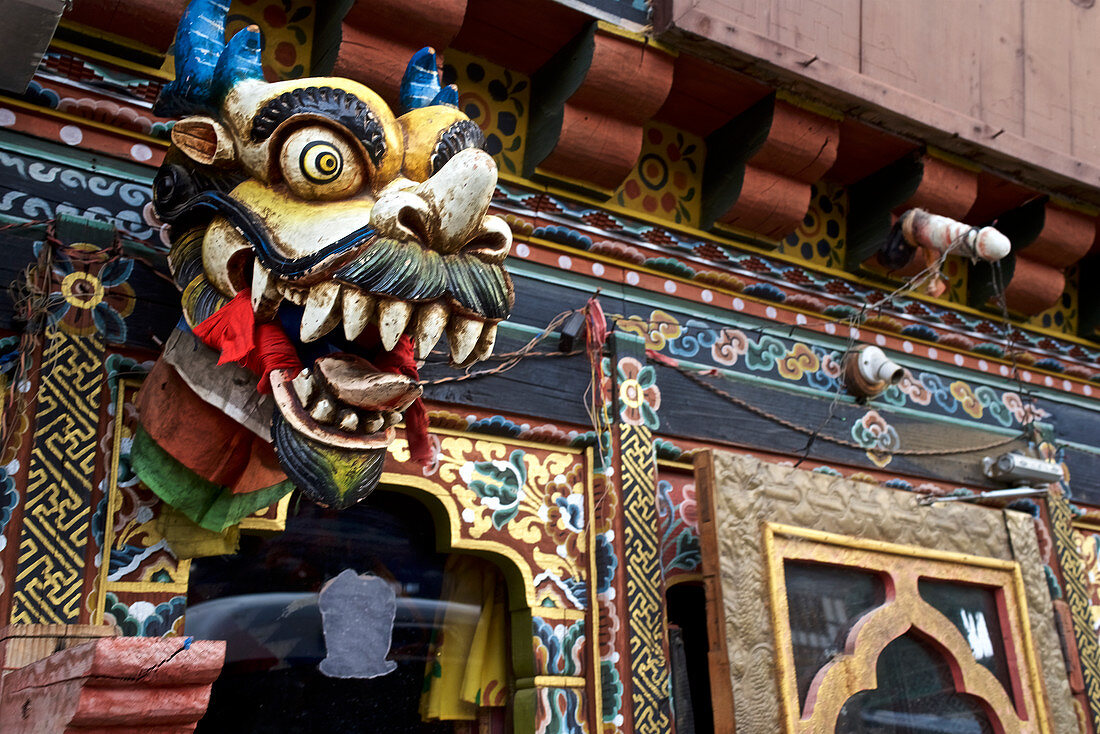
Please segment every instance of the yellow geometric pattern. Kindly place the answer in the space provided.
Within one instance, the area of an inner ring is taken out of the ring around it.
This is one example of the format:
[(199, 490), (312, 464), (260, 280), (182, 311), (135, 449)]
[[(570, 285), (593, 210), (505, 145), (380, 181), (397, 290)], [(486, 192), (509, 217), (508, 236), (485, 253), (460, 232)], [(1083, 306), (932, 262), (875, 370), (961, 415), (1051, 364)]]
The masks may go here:
[(655, 495), (655, 459), (651, 432), (644, 426), (623, 425), (619, 426), (621, 451), (622, 491), (624, 515), (623, 535), (626, 570), (628, 635), (632, 676), (632, 695), (634, 730), (637, 734), (662, 734), (670, 730), (668, 710), (668, 668), (664, 648), (664, 620), (662, 578), (657, 530), (657, 517)]
[(1077, 551), (1073, 537), (1073, 518), (1069, 501), (1063, 495), (1052, 493), (1048, 499), (1054, 543), (1065, 585), (1065, 598), (1070, 609), (1074, 636), (1077, 644), (1082, 672), (1094, 727), (1100, 727), (1100, 644), (1091, 623), (1090, 604), (1091, 600), (1086, 569)]
[(84, 579), (85, 553), (90, 531), (90, 502), (95, 464), (104, 345), (99, 336), (73, 336), (50, 325), (46, 331), (36, 421), (17, 562), (11, 617), (11, 623), (78, 623)]

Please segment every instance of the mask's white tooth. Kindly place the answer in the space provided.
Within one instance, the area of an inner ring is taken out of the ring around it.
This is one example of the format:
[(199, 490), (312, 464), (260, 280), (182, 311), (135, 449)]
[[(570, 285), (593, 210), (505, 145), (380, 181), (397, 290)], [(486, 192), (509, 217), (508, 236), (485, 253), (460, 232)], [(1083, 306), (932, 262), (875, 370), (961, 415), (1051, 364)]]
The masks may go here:
[(336, 415), (336, 411), (335, 406), (332, 400), (326, 397), (321, 397), (310, 411), (311, 416), (320, 423), (332, 423)]
[(338, 301), (340, 287), (335, 281), (324, 281), (312, 287), (306, 300), (300, 328), (300, 336), (303, 342), (311, 342), (325, 335), (335, 327), (340, 318), (340, 311)]
[(377, 318), (381, 341), (384, 349), (388, 351), (392, 350), (407, 326), (412, 312), (412, 305), (403, 301), (386, 299), (379, 302)]
[(275, 279), (270, 272), (257, 261), (253, 267), (251, 290), (251, 301), (254, 313), (261, 320), (268, 320), (274, 316), (282, 298), (275, 284)]
[(368, 434), (375, 433), (385, 427), (385, 420), (381, 413), (374, 413), (372, 418), (368, 419), (364, 426), (364, 432)]
[(448, 317), (448, 309), (442, 302), (435, 302), (421, 307), (417, 312), (415, 328), (415, 355), (417, 359), (425, 359), (439, 340), (446, 325)]
[(284, 299), (298, 306), (304, 305), (309, 293), (309, 289), (305, 288), (297, 287), (283, 281), (277, 281), (276, 284), (277, 289)]
[(291, 384), (300, 402), (303, 406), (308, 406), (312, 399), (315, 391), (315, 384), (312, 375), (308, 369), (303, 369), (298, 376), (293, 379)]
[(368, 324), (374, 313), (374, 300), (371, 296), (356, 288), (345, 286), (342, 291), (342, 316), (344, 333), (347, 340), (352, 341), (358, 337)]
[(497, 324), (486, 325), (486, 326), (480, 337), (473, 353), (474, 360), (478, 361), (486, 359), (493, 353), (497, 331)]
[(402, 418), (402, 414), (395, 411), (387, 411), (383, 413), (384, 422), (386, 426), (393, 426), (401, 422)]
[(461, 364), (465, 362), (472, 352), (476, 345), (484, 327), (484, 322), (455, 315), (451, 319), (448, 326), (447, 333), (450, 346), (451, 361), (456, 364)]
[(358, 427), (359, 421), (358, 417), (354, 411), (346, 410), (340, 412), (339, 425), (342, 430), (349, 432), (355, 432)]

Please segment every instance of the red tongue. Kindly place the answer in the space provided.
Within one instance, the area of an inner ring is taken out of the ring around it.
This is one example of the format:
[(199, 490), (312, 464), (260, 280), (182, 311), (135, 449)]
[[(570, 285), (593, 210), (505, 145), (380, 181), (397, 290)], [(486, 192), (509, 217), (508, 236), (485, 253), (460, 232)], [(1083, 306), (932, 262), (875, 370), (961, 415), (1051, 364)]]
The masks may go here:
[(422, 392), (415, 380), (403, 374), (380, 370), (363, 357), (345, 353), (336, 353), (319, 358), (313, 363), (312, 373), (323, 382), (328, 390), (342, 403), (371, 411), (404, 411)]

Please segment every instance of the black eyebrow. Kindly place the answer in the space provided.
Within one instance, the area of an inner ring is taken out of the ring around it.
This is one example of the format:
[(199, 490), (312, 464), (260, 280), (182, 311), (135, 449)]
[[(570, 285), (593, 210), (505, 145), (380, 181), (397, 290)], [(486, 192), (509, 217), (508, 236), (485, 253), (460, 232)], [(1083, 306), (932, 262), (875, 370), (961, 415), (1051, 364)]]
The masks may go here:
[(329, 87), (307, 87), (288, 91), (265, 104), (253, 118), (250, 136), (253, 143), (262, 142), (271, 136), (279, 125), (293, 115), (308, 113), (326, 117), (346, 128), (363, 144), (373, 164), (377, 167), (386, 152), (386, 143), (383, 128), (367, 104), (351, 93)]
[(485, 136), (479, 126), (471, 120), (459, 120), (453, 124), (441, 134), (430, 157), (431, 171), (433, 175), (459, 151), (471, 148), (476, 148), (485, 150), (486, 142)]

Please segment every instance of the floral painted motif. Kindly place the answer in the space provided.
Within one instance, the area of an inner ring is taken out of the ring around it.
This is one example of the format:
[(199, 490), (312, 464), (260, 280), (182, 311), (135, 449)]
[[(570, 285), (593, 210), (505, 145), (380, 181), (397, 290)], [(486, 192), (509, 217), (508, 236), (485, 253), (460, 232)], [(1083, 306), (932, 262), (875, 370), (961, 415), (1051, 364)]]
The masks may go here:
[(1021, 424), (1028, 424), (1033, 422), (1042, 420), (1050, 416), (1049, 412), (1035, 405), (1033, 397), (1026, 405), (1018, 393), (1007, 392), (1002, 395), (1002, 402), (1016, 421)]
[(810, 206), (799, 228), (781, 242), (779, 251), (785, 254), (796, 255), (807, 262), (830, 268), (842, 268), (844, 263), (846, 229), (847, 193), (845, 188), (839, 185), (820, 183), (811, 186)]
[(906, 398), (917, 405), (926, 406), (931, 404), (932, 396), (928, 389), (919, 381), (915, 378), (910, 370), (905, 369), (901, 380), (886, 392), (895, 391), (900, 395), (890, 396), (884, 395), (884, 399), (899, 405), (904, 405)]
[(298, 78), (309, 75), (315, 16), (314, 3), (304, 0), (234, 0), (231, 5), (226, 28), (228, 38), (246, 25), (254, 24), (259, 27), (262, 40), (261, 58), (265, 78), (269, 81)]
[(653, 430), (658, 430), (660, 423), (657, 411), (660, 407), (661, 397), (660, 391), (656, 384), (656, 371), (652, 365), (643, 365), (636, 359), (629, 357), (620, 359), (616, 367), (619, 394), (620, 418), (624, 423), (631, 425), (644, 425)]
[[(9, 470), (16, 470), (19, 462), (14, 462), (14, 466), (6, 467), (0, 467), (0, 553), (6, 546), (7, 542), (5, 531), (14, 511), (20, 500), (20, 496), (17, 490), (14, 477)], [(4, 588), (4, 578), (0, 575), (0, 593)], [(0, 570), (2, 570), (2, 564), (0, 564)]]
[(616, 328), (624, 332), (636, 334), (645, 338), (647, 350), (662, 351), (670, 341), (675, 341), (684, 331), (675, 317), (659, 309), (653, 311), (648, 318), (637, 316), (632, 316), (616, 321)]
[[(107, 411), (114, 416), (98, 445), (100, 460), (106, 466), (111, 466), (116, 431), (121, 432), (116, 473), (116, 502), (108, 514), (108, 499), (111, 493), (110, 474), (104, 476), (99, 485), (100, 497), (92, 517), (91, 534), (97, 548), (94, 562), (97, 567), (102, 565), (106, 530), (111, 528), (111, 540), (106, 579), (108, 593), (113, 592), (115, 583), (165, 584), (168, 591), (187, 586), (190, 561), (179, 561), (157, 528), (157, 517), (163, 505), (157, 496), (141, 484), (130, 467), (130, 452), (137, 415), (133, 400), (139, 384), (132, 380), (120, 382), (121, 375), (146, 372), (148, 365), (113, 353), (105, 360), (112, 399)], [(122, 415), (115, 415), (119, 389), (123, 392)]]
[(530, 90), (529, 80), (523, 75), (477, 57), (448, 48), (443, 69), (443, 84), (456, 83), (459, 90), (459, 108), (481, 128), (486, 137), (486, 150), (505, 172), (519, 175), (525, 151)]
[[(696, 233), (670, 229), (619, 212), (598, 208), (587, 202), (574, 201), (543, 191), (505, 183), (497, 188), (501, 198), (506, 200), (512, 213), (539, 222), (550, 211), (556, 224), (574, 226), (604, 240), (600, 244), (603, 252), (623, 262), (636, 263), (639, 248), (646, 251), (642, 258), (675, 257), (688, 262), (697, 271), (696, 280), (736, 291), (749, 289), (755, 282), (766, 282), (788, 303), (819, 312), (838, 320), (857, 312), (860, 304), (877, 303), (889, 289), (857, 282), (835, 273), (806, 268), (803, 263), (791, 263), (788, 259), (736, 251), (736, 246)], [(883, 309), (883, 317), (870, 319), (867, 325), (897, 332), (915, 320), (931, 326), (935, 341), (984, 356), (1004, 357), (1003, 346), (989, 341), (999, 336), (1001, 327), (990, 316), (967, 314), (937, 303), (909, 298), (897, 298)], [(1058, 338), (1058, 331), (1018, 330), (1014, 335), (1016, 348), (1056, 354), (1059, 359), (1051, 359), (1049, 369), (1087, 379), (1096, 374), (1095, 364), (1100, 363), (1100, 349)], [(627, 259), (615, 253), (632, 253)], [(774, 292), (764, 297), (776, 299)]]
[(535, 730), (536, 734), (585, 734), (586, 729), (579, 717), (580, 699), (577, 690), (562, 688), (539, 688), (536, 700), (536, 721)]
[(1100, 537), (1095, 533), (1074, 529), (1072, 535), (1075, 542), (1077, 553), (1081, 559), (1087, 582), (1089, 607), (1088, 612), (1094, 631), (1100, 634)]
[(1076, 334), (1079, 318), (1079, 285), (1080, 271), (1075, 265), (1066, 272), (1066, 288), (1057, 302), (1049, 308), (1031, 318), (1028, 323), (1033, 326), (1054, 330), (1071, 335)]
[(976, 419), (980, 419), (984, 412), (983, 407), (971, 388), (967, 383), (960, 381), (951, 382), (950, 389), (951, 395), (957, 400), (964, 411), (972, 417)]
[(1007, 426), (1011, 425), (1013, 420), (1011, 413), (1007, 407), (1002, 401), (995, 390), (990, 387), (985, 385), (980, 385), (973, 391), (980, 403), (988, 412), (993, 417), (1002, 425)]
[(623, 685), (617, 668), (611, 659), (602, 657), (600, 666), (601, 674), (600, 679), (603, 704), (603, 722), (612, 728), (605, 728), (604, 731), (616, 731), (622, 725), (623, 717), (620, 713), (623, 694)]
[(470, 489), (477, 493), (483, 504), (492, 510), (492, 523), (498, 530), (513, 519), (518, 511), (527, 473), (523, 450), (516, 449), (511, 454), (508, 461), (487, 461), (473, 462), (463, 467), (462, 474)]
[(133, 263), (131, 259), (115, 255), (89, 244), (78, 244), (69, 247), (58, 248), (53, 255), (52, 274), (56, 281), (56, 295), (47, 307), (50, 322), (66, 333), (81, 336), (97, 333), (109, 342), (122, 343), (126, 341), (127, 330), (125, 320), (133, 311), (135, 295), (132, 286), (127, 282), (133, 272)]
[(701, 563), (701, 556), (698, 532), (698, 509), (694, 483), (685, 481), (685, 477), (675, 476), (674, 481), (659, 479), (657, 486), (657, 499), (658, 525), (661, 541), (663, 571), (667, 582), (681, 573), (698, 573)]
[[(439, 484), (432, 491), (460, 517), (458, 536), (451, 540), (460, 549), (466, 540), (476, 541), (476, 547), (487, 548), (486, 543), (496, 545), (520, 563), (532, 586), (528, 600), (531, 605), (585, 610), (588, 605), (588, 541), (589, 523), (585, 509), (587, 472), (583, 454), (511, 447), (504, 442), (440, 435), (438, 465), (427, 475)], [(393, 461), (409, 461), (407, 441), (399, 439), (392, 446)]]
[(852, 438), (864, 448), (869, 459), (881, 468), (889, 464), (892, 459), (892, 452), (900, 448), (900, 439), (896, 431), (877, 411), (871, 410), (866, 413), (852, 428), (851, 432)]
[[(823, 393), (834, 395), (839, 390), (842, 374), (840, 352), (795, 340), (711, 323), (692, 317), (681, 320), (676, 315), (657, 309), (647, 319), (637, 315), (616, 321), (617, 328), (646, 337), (647, 349), (664, 352), (672, 356), (715, 365), (742, 374), (773, 374), (779, 379), (802, 383)], [(1045, 417), (1050, 413), (1035, 405), (1025, 408), (1019, 396), (1014, 393), (1002, 393), (987, 385), (976, 385), (964, 380), (946, 379), (937, 373), (906, 370), (898, 384), (890, 386), (878, 399), (889, 405), (928, 408), (927, 412), (956, 416), (962, 413), (985, 424), (1006, 427)]]
[(186, 596), (176, 596), (159, 603), (143, 600), (123, 601), (113, 592), (107, 592), (105, 599), (105, 612), (104, 623), (117, 627), (122, 636), (153, 637), (172, 637), (182, 634)]
[(705, 142), (700, 138), (662, 123), (650, 122), (645, 127), (642, 150), (636, 166), (612, 198), (619, 204), (627, 208), (668, 219), (680, 224), (695, 225), (699, 221), (702, 162), (705, 157)]
[(583, 655), (585, 651), (585, 620), (561, 622), (534, 617), (533, 621), (535, 660), (537, 675), (570, 676), (580, 676), (584, 673)]
[(712, 358), (720, 364), (730, 366), (735, 365), (739, 357), (747, 353), (750, 339), (740, 329), (720, 329), (718, 338), (711, 349)]
[(754, 341), (750, 341), (745, 363), (746, 367), (753, 371), (769, 371), (775, 367), (782, 358), (786, 356), (788, 351), (785, 343), (777, 338), (767, 335), (763, 335)]
[(804, 343), (799, 342), (778, 362), (777, 371), (781, 377), (791, 380), (799, 380), (806, 373), (816, 372), (820, 366), (820, 361), (817, 355)]
[(555, 544), (558, 555), (564, 558), (576, 558), (582, 556), (586, 550), (579, 546), (585, 527), (585, 496), (572, 492), (572, 487), (582, 480), (580, 467), (576, 467), (565, 475), (560, 475), (549, 482), (546, 491), (549, 502), (546, 514), (548, 531)]

